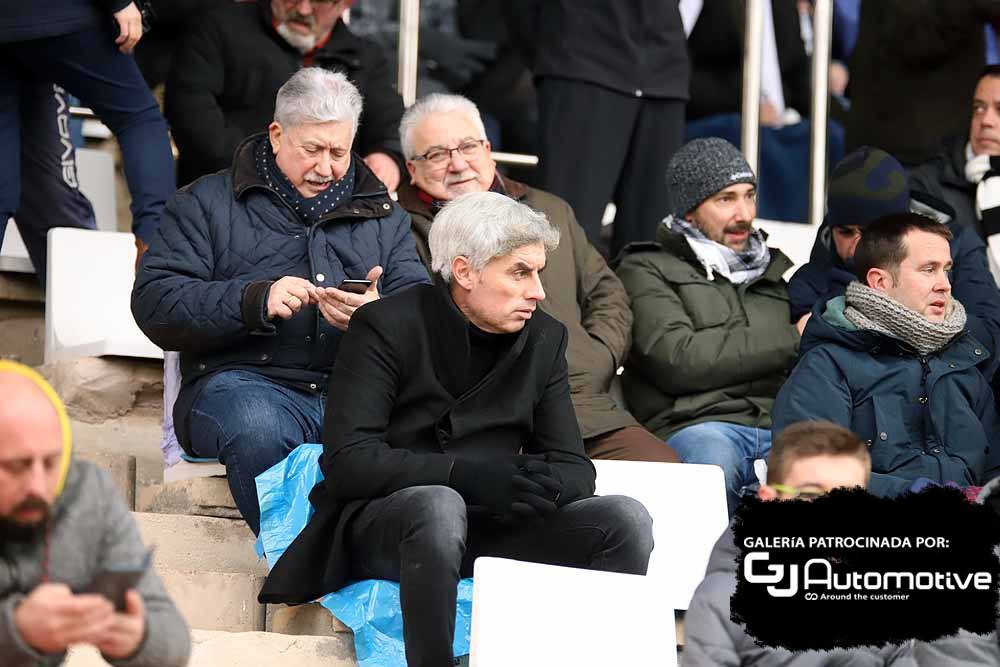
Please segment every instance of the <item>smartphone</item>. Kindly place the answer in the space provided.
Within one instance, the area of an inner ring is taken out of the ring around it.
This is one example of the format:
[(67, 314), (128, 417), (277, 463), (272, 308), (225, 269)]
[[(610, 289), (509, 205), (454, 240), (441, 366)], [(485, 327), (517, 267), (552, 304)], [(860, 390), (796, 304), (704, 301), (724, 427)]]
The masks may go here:
[(97, 574), (88, 586), (77, 592), (91, 594), (100, 594), (114, 604), (117, 612), (125, 612), (125, 602), (124, 597), (126, 592), (137, 587), (142, 577), (151, 564), (152, 550), (149, 550), (140, 565), (133, 567), (126, 566), (103, 569)]
[(337, 289), (356, 294), (362, 294), (368, 290), (372, 283), (370, 280), (358, 279), (344, 279)]

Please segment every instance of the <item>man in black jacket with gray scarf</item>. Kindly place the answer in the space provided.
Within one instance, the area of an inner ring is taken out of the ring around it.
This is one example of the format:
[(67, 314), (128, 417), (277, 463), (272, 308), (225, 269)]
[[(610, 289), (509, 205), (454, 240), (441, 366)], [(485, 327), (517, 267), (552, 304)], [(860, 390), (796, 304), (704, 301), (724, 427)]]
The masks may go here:
[(317, 514), (276, 564), (260, 595), (261, 602), (308, 602), (355, 579), (376, 578), (400, 581), (406, 659), (411, 667), (451, 665), (457, 583), (478, 556), (493, 556), (644, 575), (652, 547), (651, 518), (640, 503), (624, 496), (594, 497), (595, 471), (584, 450), (570, 398), (566, 357), (567, 330), (536, 306), (545, 296), (538, 276), (559, 236), (543, 215), (501, 194), (480, 191), (454, 199), (438, 213), (429, 238), (433, 270), (441, 278), (437, 286), (420, 286), (356, 311), (331, 375), (330, 386), (352, 388), (328, 404), (324, 422), (322, 468), (326, 478), (309, 496)]

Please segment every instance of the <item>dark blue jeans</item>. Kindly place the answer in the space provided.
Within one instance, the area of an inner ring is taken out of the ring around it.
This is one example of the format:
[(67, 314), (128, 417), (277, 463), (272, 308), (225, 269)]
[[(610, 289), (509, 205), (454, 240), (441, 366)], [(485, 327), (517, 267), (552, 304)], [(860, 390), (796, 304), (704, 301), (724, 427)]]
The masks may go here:
[(175, 190), (174, 166), (165, 121), (154, 98), (145, 83), (132, 57), (118, 52), (110, 20), (106, 26), (48, 38), (0, 45), (0, 236), (8, 218), (18, 209), (21, 198), (19, 156), (21, 151), (20, 88), (24, 81), (54, 82), (88, 105), (116, 136), (122, 152), (125, 173), (132, 199), (133, 232), (148, 244), (158, 224), (160, 213), (167, 199)]
[(478, 556), (494, 556), (557, 565), (644, 575), (653, 546), (651, 518), (642, 503), (624, 496), (591, 497), (565, 505), (538, 524), (503, 525), (489, 519), (469, 518), (463, 497), (447, 486), (423, 486), (407, 488), (369, 502), (355, 517), (349, 528), (353, 574), (359, 579), (375, 578), (399, 581), (407, 664), (411, 667), (437, 667), (451, 664), (458, 580), (471, 574), (474, 561)]
[(321, 442), (321, 430), (326, 397), (325, 387), (314, 393), (293, 389), (250, 371), (232, 370), (218, 373), (210, 378), (194, 403), (188, 423), (188, 433), (192, 449), (200, 457), (215, 457), (226, 466), (228, 483), (234, 499), (244, 518), (255, 534), (259, 533), (260, 514), (255, 477), (285, 458), (298, 445), (308, 442)]

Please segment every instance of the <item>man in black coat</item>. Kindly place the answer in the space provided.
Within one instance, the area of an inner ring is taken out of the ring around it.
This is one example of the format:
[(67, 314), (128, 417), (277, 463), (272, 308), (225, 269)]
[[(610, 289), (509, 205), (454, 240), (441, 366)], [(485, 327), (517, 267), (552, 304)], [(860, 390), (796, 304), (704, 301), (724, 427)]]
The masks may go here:
[(260, 0), (227, 4), (205, 15), (184, 37), (175, 52), (166, 84), (165, 112), (179, 150), (178, 183), (183, 186), (200, 176), (229, 167), (237, 144), (272, 121), (276, 91), (299, 68), (314, 65), (345, 73), (365, 98), (365, 115), (358, 134), (356, 148), (372, 171), (394, 192), (404, 169), (396, 131), (404, 106), (393, 85), (392, 70), (377, 44), (354, 36), (340, 19), (349, 4), (343, 0), (314, 2), (287, 0)]
[(322, 468), (326, 479), (309, 496), (317, 514), (276, 564), (259, 597), (262, 602), (308, 602), (355, 579), (372, 578), (399, 580), (407, 661), (411, 667), (451, 665), (458, 578), (470, 575), (474, 558), (486, 555), (644, 575), (652, 547), (651, 520), (643, 505), (626, 496), (594, 497), (595, 470), (586, 456), (570, 398), (566, 353), (566, 327), (536, 307), (545, 295), (538, 276), (560, 237), (544, 216), (502, 194), (478, 191), (455, 199), (437, 215), (428, 240), (439, 285), (418, 287), (356, 313), (330, 378), (331, 387), (351, 387), (338, 400), (329, 402), (324, 422)]
[[(255, 478), (304, 442), (318, 442), (325, 401), (338, 402), (350, 389), (339, 385), (326, 386), (341, 338), (357, 307), (429, 279), (418, 257), (407, 213), (392, 202), (385, 187), (351, 148), (362, 106), (361, 96), (344, 75), (319, 68), (303, 68), (280, 89), (268, 133), (251, 136), (238, 147), (230, 170), (205, 177), (177, 192), (167, 203), (164, 223), (140, 266), (132, 296), (132, 312), (139, 327), (162, 349), (179, 351), (182, 385), (173, 410), (178, 441), (190, 456), (216, 457), (226, 465), (230, 490), (246, 522), (258, 532), (259, 510)], [(371, 281), (361, 294), (348, 292), (344, 279)]]

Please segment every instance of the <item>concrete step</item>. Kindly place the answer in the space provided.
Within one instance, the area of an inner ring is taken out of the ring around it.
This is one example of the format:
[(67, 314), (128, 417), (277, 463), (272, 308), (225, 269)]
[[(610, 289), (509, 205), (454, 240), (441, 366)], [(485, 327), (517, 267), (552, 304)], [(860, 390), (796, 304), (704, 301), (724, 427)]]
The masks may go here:
[(351, 634), (351, 630), (334, 616), (331, 612), (318, 603), (292, 606), (280, 605), (267, 605), (265, 630), (272, 632), (294, 635), (321, 636), (333, 637), (345, 633)]
[[(297, 667), (357, 667), (351, 636), (323, 637), (295, 636), (261, 632), (234, 633), (214, 631), (192, 630), (193, 651), (189, 667), (272, 667), (276, 665), (293, 665)], [(64, 667), (109, 667), (92, 647), (79, 646), (72, 650)]]
[(129, 510), (135, 509), (136, 495), (136, 458), (131, 455), (108, 452), (84, 451), (76, 452), (77, 459), (88, 461), (103, 469), (109, 473), (122, 495), (123, 500)]
[(258, 558), (254, 550), (255, 536), (242, 520), (197, 516), (135, 512), (134, 516), (138, 524), (145, 544), (155, 546), (154, 561), (158, 571), (196, 572), (200, 571), (251, 574), (263, 577), (267, 574), (266, 562)]
[(266, 605), (257, 602), (257, 595), (265, 578), (256, 574), (206, 571), (179, 571), (165, 568), (158, 571), (169, 594), (191, 628), (202, 630), (215, 630), (233, 632), (249, 632), (265, 630)]
[(74, 437), (74, 450), (79, 456), (92, 458), (105, 455), (127, 455), (135, 457), (136, 464), (135, 481), (137, 489), (163, 482), (163, 459), (159, 447), (162, 434), (162, 421), (159, 414), (146, 412), (128, 415), (111, 419), (98, 423), (93, 423), (71, 418), (71, 426)]
[(162, 484), (157, 484), (142, 488), (138, 493), (136, 509), (141, 512), (195, 515), (239, 519), (241, 515), (233, 499), (226, 479), (221, 477), (200, 477)]
[(10, 359), (34, 366), (42, 363), (44, 355), (44, 293), (39, 286), (34, 275), (5, 272), (0, 272), (0, 330), (4, 331), (0, 339), (0, 358)]

